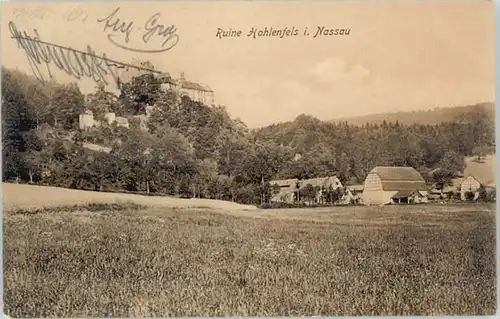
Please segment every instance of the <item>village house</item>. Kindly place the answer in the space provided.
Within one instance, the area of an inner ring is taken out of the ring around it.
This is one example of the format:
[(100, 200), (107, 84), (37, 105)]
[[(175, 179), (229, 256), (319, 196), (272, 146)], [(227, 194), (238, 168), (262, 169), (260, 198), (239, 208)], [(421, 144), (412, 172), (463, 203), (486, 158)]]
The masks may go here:
[(364, 183), (363, 198), (364, 205), (383, 205), (395, 203), (400, 203), (425, 202), (427, 197), (426, 184), (420, 173), (411, 167), (375, 167), (367, 176)]
[[(315, 203), (321, 203), (323, 196), (323, 191), (328, 191), (330, 188), (335, 190), (344, 187), (340, 181), (337, 176), (329, 176), (327, 177), (313, 178), (309, 179), (305, 179), (300, 181), (300, 188), (299, 192), (307, 188), (309, 184), (317, 190), (316, 197), (313, 201)], [(299, 196), (299, 201), (303, 201)]]
[(345, 187), (344, 194), (342, 197), (340, 202), (343, 204), (362, 204), (362, 195), (364, 187), (363, 185), (349, 185)]
[(116, 125), (119, 127), (124, 127), (128, 129), (129, 127), (129, 122), (127, 118), (123, 117), (116, 117), (115, 120)]
[[(79, 114), (79, 126), (80, 130), (88, 130), (95, 127), (100, 127), (103, 123), (95, 119), (92, 110), (88, 110), (83, 114)], [(123, 117), (118, 117), (115, 113), (111, 112), (104, 113), (104, 118), (105, 122), (109, 125), (116, 123), (117, 126), (122, 127), (129, 128), (129, 122), (127, 118)]]
[(320, 203), (323, 195), (323, 190), (343, 188), (342, 184), (337, 176), (329, 176), (325, 177), (306, 179), (302, 180), (296, 179), (276, 180), (270, 181), (271, 186), (276, 185), (280, 187), (278, 193), (271, 198), (271, 202), (282, 202), (286, 203), (305, 202), (311, 201), (310, 197), (307, 200), (301, 197), (300, 193), (303, 193), (307, 187), (311, 186), (317, 191), (314, 200), (311, 202)]
[(299, 179), (288, 179), (284, 180), (275, 180), (270, 182), (271, 187), (274, 185), (279, 186), (278, 192), (271, 198), (271, 202), (294, 203), (295, 199), (295, 193), (298, 189), (299, 183)]
[(495, 184), (493, 181), (485, 182), (480, 180), (472, 175), (468, 175), (467, 177), (454, 179), (453, 182), (457, 190), (460, 194), (460, 198), (462, 201), (471, 200), (478, 200), (480, 193), (480, 189), (483, 188), (488, 193), (495, 192)]

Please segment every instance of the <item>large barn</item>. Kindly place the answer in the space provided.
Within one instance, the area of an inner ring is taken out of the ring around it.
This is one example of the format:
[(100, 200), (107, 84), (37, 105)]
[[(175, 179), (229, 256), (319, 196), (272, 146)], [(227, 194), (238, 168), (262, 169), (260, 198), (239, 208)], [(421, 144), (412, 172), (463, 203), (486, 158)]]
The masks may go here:
[(365, 181), (362, 199), (365, 205), (383, 205), (393, 203), (406, 203), (414, 201), (418, 202), (426, 200), (426, 183), (420, 173), (411, 167), (375, 167), (367, 176)]

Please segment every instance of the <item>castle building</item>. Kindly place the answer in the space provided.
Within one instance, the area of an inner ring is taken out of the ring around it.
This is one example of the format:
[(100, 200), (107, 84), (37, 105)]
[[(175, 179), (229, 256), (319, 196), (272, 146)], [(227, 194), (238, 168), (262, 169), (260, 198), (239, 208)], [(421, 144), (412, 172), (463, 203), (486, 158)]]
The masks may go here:
[[(153, 65), (149, 62), (141, 62), (133, 59), (132, 64), (142, 68), (146, 68), (155, 71), (161, 82), (161, 87), (164, 91), (170, 89), (176, 91), (181, 96), (189, 96), (193, 101), (197, 101), (210, 106), (215, 104), (215, 92), (209, 87), (186, 79), (184, 74), (182, 71), (179, 79), (175, 79), (170, 76), (170, 74), (164, 72), (156, 71)], [(125, 66), (119, 73), (120, 82), (124, 83), (129, 82), (132, 78), (149, 72), (147, 71), (140, 70), (130, 66)]]
[(177, 79), (176, 88), (178, 92), (179, 92), (181, 96), (186, 96), (190, 97), (193, 101), (197, 101), (202, 103), (206, 105), (211, 105), (215, 102), (213, 90), (209, 86), (204, 86), (195, 82), (192, 82), (185, 79), (184, 73), (181, 73), (179, 81)]

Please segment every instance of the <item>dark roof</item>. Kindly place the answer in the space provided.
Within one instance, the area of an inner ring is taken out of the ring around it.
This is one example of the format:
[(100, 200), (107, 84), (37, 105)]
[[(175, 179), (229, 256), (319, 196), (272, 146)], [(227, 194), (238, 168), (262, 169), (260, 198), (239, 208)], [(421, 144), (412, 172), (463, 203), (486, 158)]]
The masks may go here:
[(405, 198), (410, 196), (413, 191), (414, 190), (401, 190), (396, 193), (396, 194), (391, 197), (394, 198)]
[(301, 185), (301, 188), (307, 187), (309, 184), (315, 187), (326, 187), (333, 186), (335, 182), (339, 182), (336, 176), (330, 176), (328, 177), (323, 177), (317, 178), (305, 179), (300, 181)]
[(295, 187), (296, 183), (300, 180), (296, 179), (287, 179), (285, 180), (274, 180), (270, 181), (271, 186), (272, 185), (287, 186), (291, 186)]
[(375, 168), (371, 171), (375, 173), (384, 181), (399, 181), (403, 180), (408, 181), (425, 181), (421, 175), (418, 171), (411, 167), (384, 167), (380, 166)]
[(405, 198), (409, 197), (414, 193), (415, 193), (421, 196), (424, 196), (425, 193), (420, 192), (422, 191), (412, 190), (401, 190), (396, 193), (396, 194), (391, 197), (394, 198)]
[(386, 191), (414, 190), (426, 190), (426, 185), (425, 181), (421, 175), (418, 171), (411, 167), (383, 167), (379, 166), (374, 168), (371, 172), (377, 174), (381, 180), (383, 190)]
[[(448, 193), (452, 192), (456, 190), (456, 187), (452, 186), (445, 186), (442, 191), (444, 193)], [(435, 185), (434, 185), (429, 189), (429, 193), (434, 194), (440, 194), (441, 192), (441, 190), (437, 189)]]

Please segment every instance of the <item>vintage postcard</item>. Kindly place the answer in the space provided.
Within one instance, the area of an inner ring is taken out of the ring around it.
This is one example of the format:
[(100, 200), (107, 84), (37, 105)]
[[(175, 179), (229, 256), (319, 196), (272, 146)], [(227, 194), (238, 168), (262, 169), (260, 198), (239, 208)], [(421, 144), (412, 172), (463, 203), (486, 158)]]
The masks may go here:
[(493, 315), (496, 310), (496, 172), (494, 102), (494, 5), (492, 1), (465, 1), (143, 2), (104, 2), (3, 4), (1, 38), (3, 254), (3, 312), (10, 317), (321, 316), (424, 315)]

